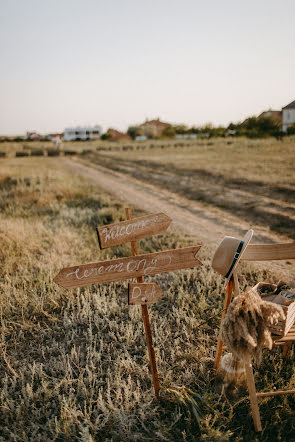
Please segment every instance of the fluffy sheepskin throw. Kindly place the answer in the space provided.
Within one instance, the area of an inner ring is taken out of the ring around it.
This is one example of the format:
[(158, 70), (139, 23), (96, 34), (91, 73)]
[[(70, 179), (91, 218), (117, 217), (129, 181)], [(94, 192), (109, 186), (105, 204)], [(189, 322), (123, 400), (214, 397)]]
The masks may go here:
[(272, 348), (272, 340), (269, 326), (276, 325), (279, 320), (283, 320), (285, 316), (281, 306), (273, 303), (262, 300), (258, 293), (252, 290), (238, 296), (233, 300), (229, 307), (224, 321), (222, 327), (222, 338), (229, 351), (231, 351), (234, 357), (245, 363), (250, 363), (253, 358), (256, 362), (260, 362), (263, 348)]

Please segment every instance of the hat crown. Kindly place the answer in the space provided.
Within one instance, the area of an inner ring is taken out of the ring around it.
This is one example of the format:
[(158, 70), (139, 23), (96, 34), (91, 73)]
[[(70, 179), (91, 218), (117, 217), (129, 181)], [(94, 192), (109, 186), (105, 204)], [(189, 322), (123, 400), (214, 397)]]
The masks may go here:
[(212, 268), (217, 272), (226, 278), (229, 279), (235, 269), (245, 250), (252, 238), (254, 232), (251, 228), (245, 235), (242, 240), (234, 237), (227, 236), (223, 239), (217, 248), (214, 254), (212, 261)]

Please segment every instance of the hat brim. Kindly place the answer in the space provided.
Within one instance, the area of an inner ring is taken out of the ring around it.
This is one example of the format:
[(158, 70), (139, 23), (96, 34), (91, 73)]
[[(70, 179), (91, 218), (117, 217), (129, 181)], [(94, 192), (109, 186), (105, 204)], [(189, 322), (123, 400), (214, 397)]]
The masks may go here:
[(253, 229), (250, 229), (245, 235), (241, 241), (245, 242), (244, 243), (242, 247), (241, 251), (237, 260), (232, 268), (230, 273), (227, 277), (225, 283), (225, 285), (227, 285), (231, 278), (233, 273), (235, 270), (243, 254), (252, 238), (254, 232)]

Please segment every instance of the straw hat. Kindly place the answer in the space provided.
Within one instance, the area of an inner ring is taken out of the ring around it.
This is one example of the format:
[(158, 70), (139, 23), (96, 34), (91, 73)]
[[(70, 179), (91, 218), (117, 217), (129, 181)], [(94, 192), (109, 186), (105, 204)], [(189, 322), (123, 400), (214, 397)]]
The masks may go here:
[(234, 237), (226, 236), (221, 242), (215, 252), (212, 261), (212, 268), (217, 272), (223, 276), (228, 280), (230, 279), (232, 274), (243, 254), (252, 237), (254, 232), (251, 228), (245, 235), (242, 240)]

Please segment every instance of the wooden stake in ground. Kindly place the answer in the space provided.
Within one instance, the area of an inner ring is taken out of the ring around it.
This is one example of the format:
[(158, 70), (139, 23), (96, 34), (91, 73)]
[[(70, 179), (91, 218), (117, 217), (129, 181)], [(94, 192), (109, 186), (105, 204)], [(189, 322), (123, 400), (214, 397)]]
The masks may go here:
[[(153, 381), (154, 390), (156, 398), (159, 399), (159, 395), (160, 385), (159, 381), (158, 372), (153, 342), (149, 317), (148, 309), (147, 305), (141, 305), (143, 321), (144, 321), (144, 327), (145, 331), (150, 363)], [(131, 241), (132, 254), (134, 256), (138, 255), (138, 249), (136, 241)], [(125, 210), (128, 221), (132, 218), (132, 208), (126, 208)], [(141, 276), (137, 278), (137, 284), (143, 284), (143, 277)]]

